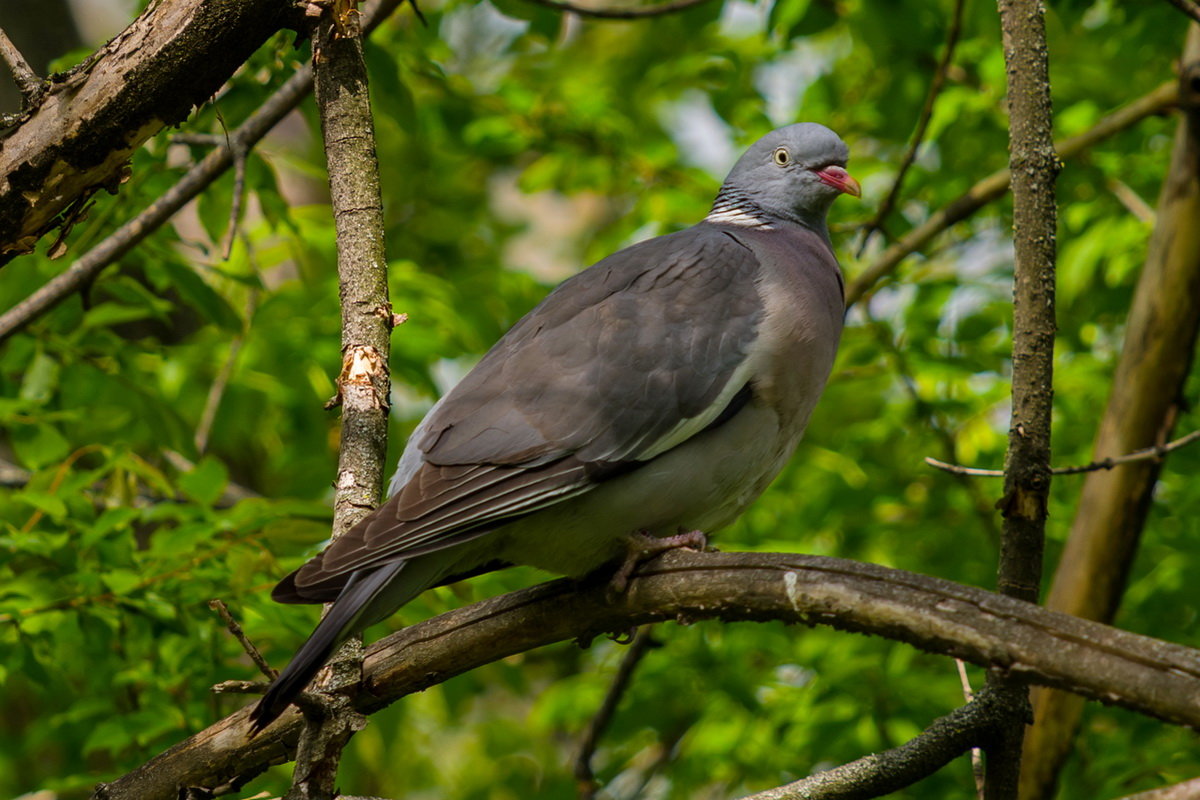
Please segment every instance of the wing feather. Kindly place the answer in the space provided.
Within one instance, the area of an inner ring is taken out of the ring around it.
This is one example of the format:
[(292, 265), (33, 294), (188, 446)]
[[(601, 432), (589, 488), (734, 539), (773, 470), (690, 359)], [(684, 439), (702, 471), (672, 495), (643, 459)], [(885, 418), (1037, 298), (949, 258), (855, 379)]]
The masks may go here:
[(756, 283), (760, 265), (750, 250), (714, 226), (702, 224), (684, 232), (649, 240), (614, 254), (562, 284), (511, 329), (455, 388), (433, 408), (411, 439), (401, 462), (406, 478), (387, 503), (297, 572), (289, 591), (302, 597), (306, 588), (326, 594), (339, 578), (358, 570), (460, 544), (512, 519), (588, 490), (614, 473), (631, 470), (705, 430), (741, 394), (754, 372), (754, 343), (763, 310)]

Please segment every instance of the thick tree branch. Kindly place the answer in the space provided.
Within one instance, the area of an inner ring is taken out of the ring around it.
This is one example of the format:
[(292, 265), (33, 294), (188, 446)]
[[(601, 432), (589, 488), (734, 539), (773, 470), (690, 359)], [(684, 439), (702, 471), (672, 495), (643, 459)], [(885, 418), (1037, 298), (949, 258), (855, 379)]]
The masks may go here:
[[(998, 0), (1006, 67), (1013, 201), (1014, 295), (1012, 362), (1012, 409), (1005, 465), (1004, 496), (998, 505), (1004, 518), (998, 568), (998, 588), (1003, 594), (1036, 603), (1040, 591), (1049, 488), (1054, 344), (1056, 331), (1055, 298), (1056, 234), (1057, 211), (1055, 185), (1060, 166), (1053, 140), (1048, 54), (1042, 0)], [(986, 752), (985, 800), (1017, 800), (1022, 742), (1029, 712), (1027, 687), (992, 674), (987, 685), (1017, 711), (1007, 713), (1000, 722), (998, 739)]]
[(184, 121), (194, 107), (206, 101), (271, 36), (287, 24), (294, 11), (285, 0), (228, 0), (218, 3), (199, 0), (152, 3), (142, 15), (79, 68), (53, 79), (43, 98), (26, 120), (5, 135), (0, 153), (0, 263), (32, 250), (38, 238), (57, 225), (66, 211), (102, 186), (115, 191), (120, 171), (135, 150), (164, 127)]
[[(160, 227), (185, 205), (198, 196), (234, 163), (234, 152), (247, 152), (312, 91), (313, 82), (311, 66), (305, 65), (297, 70), (267, 101), (230, 134), (228, 142), (214, 148), (161, 197), (74, 262), (70, 267), (0, 316), (0, 343), (55, 306), (64, 299), (90, 283), (103, 269), (116, 261)], [(403, 0), (379, 0), (368, 5), (364, 13), (364, 27), (368, 33), (402, 4)]]
[[(1200, 230), (1195, 221), (1200, 218), (1200, 26), (1190, 25), (1179, 83), (1180, 104), (1184, 112), (1178, 123), (1170, 163), (1157, 202), (1156, 223), (1126, 323), (1124, 347), (1114, 375), (1108, 405), (1097, 432), (1093, 456), (1100, 461), (1109, 456), (1153, 447), (1169, 440), (1181, 408), (1184, 386), (1193, 361), (1200, 320)], [(1149, 459), (1109, 472), (1096, 472), (1087, 477), (1047, 601), (1051, 608), (1098, 621), (1113, 620), (1137, 551), (1163, 460)], [(1070, 752), (1083, 707), (1074, 697), (1051, 692), (1035, 693), (1035, 723), (1026, 746), (1027, 766), (1022, 777), (1024, 796), (1033, 800), (1052, 796), (1058, 771)]]
[(1200, 778), (1157, 789), (1142, 792), (1122, 798), (1118, 800), (1200, 800)]
[[(922, 223), (904, 235), (866, 266), (858, 276), (847, 284), (846, 299), (848, 307), (859, 301), (881, 281), (893, 273), (904, 259), (926, 246), (938, 235), (1005, 194), (1011, 185), (1011, 171), (1005, 168), (975, 183), (966, 193), (931, 215)], [(1059, 159), (1066, 160), (1079, 155), (1101, 142), (1131, 127), (1147, 117), (1164, 113), (1176, 105), (1179, 97), (1178, 83), (1171, 80), (1106, 117), (1084, 133), (1059, 141), (1055, 146)]]
[[(369, 714), (402, 697), (501, 658), (555, 642), (582, 639), (647, 623), (673, 620), (784, 621), (878, 635), (1001, 670), (1024, 681), (1053, 686), (1179, 724), (1200, 727), (1200, 651), (1113, 629), (979, 589), (874, 565), (813, 556), (755, 553), (701, 553), (674, 551), (644, 565), (619, 604), (607, 604), (603, 582), (586, 585), (560, 580), (469, 606), (407, 628), (368, 647), (364, 663), (364, 686), (354, 700), (355, 708)], [(96, 800), (173, 800), (181, 786), (241, 785), (268, 766), (292, 758), (302, 721), (293, 709), (255, 739), (246, 739), (248, 710), (243, 709), (177, 745), (126, 776), (97, 788)]]
[(582, 16), (604, 19), (614, 19), (623, 20), (659, 16), (676, 13), (711, 1), (709, 0), (676, 0), (658, 5), (624, 7), (608, 5), (586, 5), (564, 0), (529, 0), (536, 4)]

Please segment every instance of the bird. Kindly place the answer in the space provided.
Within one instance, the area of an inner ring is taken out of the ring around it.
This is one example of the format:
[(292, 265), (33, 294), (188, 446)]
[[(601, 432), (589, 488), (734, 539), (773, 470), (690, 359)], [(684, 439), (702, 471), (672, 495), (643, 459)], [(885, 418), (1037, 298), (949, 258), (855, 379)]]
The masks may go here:
[(507, 332), (460, 382), (432, 406), (407, 441), (385, 503), (274, 587), (272, 598), (281, 603), (333, 603), (314, 631), (250, 713), (252, 736), (274, 721), (307, 685), (341, 643), (387, 617), (428, 588), (518, 563), (577, 578), (621, 562), (626, 578), (638, 555), (662, 545), (691, 544), (733, 521), (766, 487), (793, 454), (832, 369), (845, 314), (844, 283), (828, 232), (826, 214), (839, 194), (861, 197), (861, 186), (846, 170), (849, 148), (835, 132), (817, 123), (801, 122), (777, 129), (760, 138), (734, 163), (707, 216), (693, 227), (630, 245), (564, 281)]

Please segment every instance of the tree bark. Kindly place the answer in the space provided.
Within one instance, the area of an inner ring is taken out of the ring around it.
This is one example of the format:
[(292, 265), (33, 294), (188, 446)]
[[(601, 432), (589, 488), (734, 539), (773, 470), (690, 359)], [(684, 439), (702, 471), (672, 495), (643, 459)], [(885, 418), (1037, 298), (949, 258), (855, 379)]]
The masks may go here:
[[(1177, 129), (1170, 166), (1159, 197), (1154, 230), (1128, 318), (1124, 347), (1117, 367), (1107, 409), (1099, 427), (1094, 452), (1097, 460), (1169, 441), (1180, 408), (1183, 385), (1189, 372), (1200, 323), (1200, 146), (1200, 26), (1192, 24), (1189, 31), (1180, 81), (1180, 103), (1183, 113)], [(1105, 623), (1113, 620), (1134, 559), (1162, 463), (1151, 459), (1087, 475), (1077, 512), (1047, 600), (1049, 608)], [(1052, 797), (1060, 768), (1071, 750), (1083, 705), (1075, 696), (1046, 691), (1035, 696), (1035, 723), (1026, 745), (1027, 763), (1022, 776), (1022, 797), (1031, 800)]]
[[(376, 507), (383, 491), (390, 387), (388, 360), (393, 317), (388, 294), (382, 199), (359, 12), (353, 0), (327, 4), (313, 29), (313, 68), (315, 97), (320, 117), (336, 231), (341, 308), (343, 361), (336, 401), (342, 408), (340, 452), (334, 499), (333, 540), (345, 534)], [(292, 786), (285, 800), (332, 800), (337, 794), (337, 773), (343, 748), (366, 721), (352, 706), (350, 697), (362, 682), (362, 638), (354, 636), (334, 655), (317, 684), (328, 699), (320, 715), (309, 716), (299, 747)]]
[[(554, 642), (580, 640), (650, 622), (719, 619), (727, 622), (778, 620), (878, 635), (996, 669), (1022, 681), (1058, 687), (1175, 723), (1200, 727), (1200, 651), (1124, 632), (980, 589), (874, 565), (814, 556), (755, 553), (700, 553), (673, 551), (641, 566), (621, 603), (609, 604), (604, 586), (561, 580), (481, 602), (408, 627), (367, 648), (362, 689), (352, 701), (357, 710), (370, 714), (401, 698), (487, 663)], [(264, 769), (292, 758), (303, 721), (293, 708), (255, 739), (246, 739), (248, 708), (225, 718), (116, 781), (96, 787), (95, 800), (174, 800), (182, 787), (241, 786)]]
[(207, 101), (259, 46), (296, 16), (292, 4), (283, 0), (176, 0), (151, 4), (132, 24), (79, 67), (64, 75), (52, 77), (48, 92), (23, 122), (0, 138), (0, 264), (32, 250), (38, 239), (73, 213), (99, 187), (116, 192), (126, 163), (137, 148), (165, 127), (185, 120), (195, 106)]
[[(1039, 0), (1000, 0), (999, 7), (1007, 76), (1014, 231), (1014, 310), (1012, 370), (1012, 409), (1005, 465), (1005, 491), (999, 505), (1004, 519), (999, 558), (998, 591), (1034, 603), (1039, 596), (1051, 470), (1050, 456), (1055, 318), (1056, 209), (1055, 184), (1060, 166), (1052, 135), (1053, 122), (1043, 3)], [(1002, 698), (1002, 718), (995, 741), (986, 749), (985, 800), (1016, 800), (1018, 789), (1022, 741), (1028, 713), (1028, 688), (1001, 676), (989, 675), (988, 686)]]

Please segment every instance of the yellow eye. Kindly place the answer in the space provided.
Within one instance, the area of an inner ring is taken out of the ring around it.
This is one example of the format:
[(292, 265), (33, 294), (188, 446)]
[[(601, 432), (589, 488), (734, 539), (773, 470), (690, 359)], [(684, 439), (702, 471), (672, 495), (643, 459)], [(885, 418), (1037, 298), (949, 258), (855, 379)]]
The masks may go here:
[(780, 166), (785, 166), (792, 162), (791, 161), (790, 156), (786, 148), (780, 147), (774, 151), (773, 157), (776, 164)]

